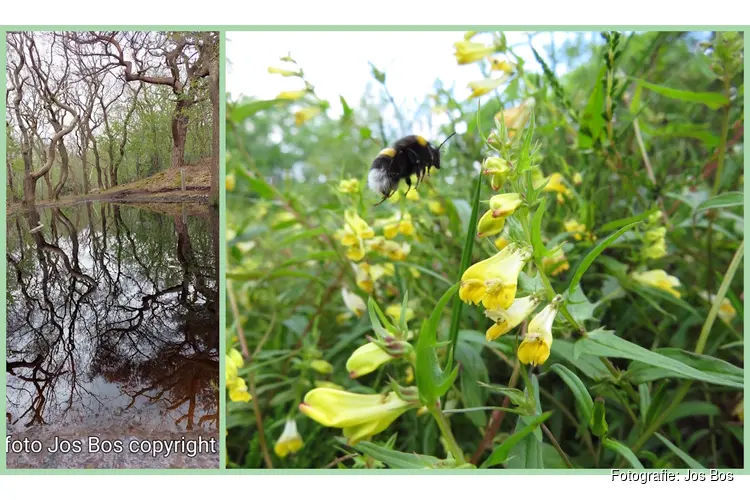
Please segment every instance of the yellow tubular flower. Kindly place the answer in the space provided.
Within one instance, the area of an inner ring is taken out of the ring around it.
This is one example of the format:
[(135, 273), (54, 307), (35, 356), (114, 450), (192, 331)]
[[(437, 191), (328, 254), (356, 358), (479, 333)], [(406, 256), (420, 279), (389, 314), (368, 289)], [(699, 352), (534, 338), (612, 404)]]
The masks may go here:
[(563, 182), (564, 178), (561, 174), (557, 173), (553, 173), (548, 179), (548, 181), (543, 190), (543, 192), (554, 192), (558, 193), (558, 201), (570, 195), (570, 191), (567, 186)]
[(284, 69), (276, 67), (268, 67), (268, 73), (273, 74), (277, 74), (281, 75), (285, 77), (299, 76), (299, 72)]
[(497, 191), (505, 182), (510, 172), (510, 168), (506, 160), (496, 157), (490, 157), (484, 160), (482, 168), (484, 174), (491, 176), (491, 186), (493, 190)]
[(374, 237), (375, 233), (363, 219), (353, 210), (345, 210), (345, 226), (343, 230), (340, 230), (339, 234), (342, 244), (346, 246), (353, 246), (360, 240), (369, 239)]
[(578, 241), (581, 241), (587, 230), (586, 226), (583, 224), (578, 222), (577, 220), (572, 219), (564, 222), (564, 227), (567, 232), (572, 233), (574, 238)]
[(328, 362), (321, 359), (317, 359), (310, 362), (310, 365), (312, 369), (321, 374), (329, 374), (333, 372), (333, 366)]
[(556, 276), (571, 268), (562, 249), (561, 248), (552, 255), (542, 259), (542, 264), (546, 273), (552, 276)]
[(509, 137), (513, 137), (514, 134), (525, 126), (530, 116), (531, 108), (533, 104), (533, 99), (528, 99), (518, 106), (504, 110), (495, 114), (495, 119), (499, 121), (504, 121), (505, 125), (508, 130)]
[(664, 240), (660, 240), (644, 248), (642, 252), (644, 258), (654, 260), (659, 259), (667, 255), (666, 243)]
[(520, 362), (524, 364), (530, 364), (534, 366), (542, 364), (549, 358), (553, 338), (551, 329), (557, 312), (557, 303), (552, 302), (548, 305), (529, 322), (527, 332), (518, 348), (517, 356)]
[(389, 425), (413, 405), (403, 400), (394, 391), (384, 395), (366, 395), (324, 388), (316, 388), (306, 394), (303, 403), (299, 405), (300, 411), (320, 424), (328, 427), (341, 428), (351, 444), (370, 438), (386, 429)]
[(371, 373), (385, 363), (389, 362), (392, 358), (390, 355), (374, 343), (370, 342), (360, 347), (353, 352), (347, 361), (346, 366), (349, 376), (353, 379)]
[(342, 288), (342, 296), (345, 304), (348, 309), (358, 317), (361, 317), (363, 313), (368, 309), (363, 299), (357, 295), (351, 292), (347, 288)]
[(486, 94), (490, 92), (495, 89), (506, 81), (507, 81), (507, 78), (490, 78), (476, 81), (472, 81), (468, 83), (468, 87), (473, 91), (469, 97), (469, 99), (481, 96)]
[(321, 113), (321, 109), (317, 107), (307, 107), (294, 112), (295, 122), (296, 126), (300, 126), (316, 116)]
[(508, 246), (510, 244), (510, 240), (502, 236), (495, 239), (494, 243), (495, 247), (499, 250), (501, 250)]
[(351, 178), (353, 179), (341, 180), (338, 187), (339, 192), (344, 193), (350, 194), (359, 192), (360, 187), (360, 183), (358, 179)]
[(536, 308), (540, 301), (536, 296), (529, 296), (518, 299), (516, 299), (507, 310), (503, 309), (494, 309), (485, 311), (485, 315), (495, 322), (486, 332), (486, 341), (492, 341), (507, 333), (521, 323)]
[(417, 190), (415, 189), (411, 189), (406, 193), (405, 197), (407, 200), (414, 201), (418, 201), (420, 200), (420, 196)]
[[(720, 308), (718, 314), (720, 319), (727, 323), (731, 323), (736, 316), (736, 311), (729, 299), (725, 297), (720, 304)], [(716, 297), (716, 296), (705, 291), (699, 292), (699, 296), (710, 303), (713, 303)]]
[(283, 432), (275, 444), (274, 449), (275, 454), (281, 458), (285, 457), (289, 454), (294, 454), (302, 448), (304, 444), (303, 440), (297, 429), (296, 422), (294, 419), (286, 419), (285, 426)]
[(303, 90), (283, 91), (277, 95), (276, 99), (283, 100), (297, 100), (303, 97), (307, 94), (307, 89), (301, 89)]
[(431, 213), (432, 213), (437, 216), (443, 215), (445, 212), (445, 210), (442, 204), (438, 201), (434, 200), (430, 200), (429, 202), (428, 200), (428, 207)]
[(489, 204), (493, 217), (507, 217), (513, 214), (516, 209), (522, 204), (522, 198), (520, 194), (516, 193), (505, 193), (507, 194), (495, 195), (490, 198)]
[(229, 396), (231, 401), (236, 402), (250, 402), (252, 398), (248, 391), (246, 383), (242, 378), (237, 377), (230, 382), (229, 380), (226, 385), (229, 392)]
[[(402, 309), (401, 304), (392, 304), (386, 308), (386, 314), (391, 317), (394, 321), (399, 322), (401, 317)], [(414, 318), (415, 314), (412, 308), (407, 307), (406, 312), (406, 320), (407, 322)]]
[(514, 65), (506, 60), (502, 60), (497, 58), (490, 58), (491, 68), (492, 71), (500, 71), (508, 75), (512, 74), (514, 70)]
[(653, 287), (658, 288), (669, 293), (677, 298), (681, 297), (680, 292), (674, 288), (681, 286), (679, 279), (666, 273), (664, 270), (651, 270), (649, 271), (631, 273), (632, 278), (640, 283)]
[(399, 232), (405, 236), (410, 236), (414, 234), (414, 227), (412, 223), (412, 219), (410, 213), (404, 213), (399, 222), (398, 227)]
[(515, 244), (511, 244), (490, 258), (470, 266), (462, 276), (459, 295), (464, 302), (477, 304), (481, 302), (486, 309), (508, 309), (513, 302), (517, 288), (517, 281), (519, 273), (532, 254), (530, 248), (520, 247)]
[(369, 266), (369, 273), (370, 277), (373, 282), (377, 282), (381, 277), (386, 276), (392, 276), (396, 272), (392, 268), (392, 263), (390, 266), (386, 265), (377, 264)]
[(474, 63), (492, 54), (496, 51), (495, 47), (473, 42), (466, 40), (465, 40), (454, 43), (455, 52), (454, 54), (459, 65)]
[(372, 294), (374, 290), (374, 280), (371, 275), (371, 267), (368, 263), (354, 264), (353, 262), (352, 267), (355, 274), (355, 278), (357, 286), (368, 294)]
[(227, 192), (228, 191), (234, 191), (236, 184), (236, 178), (234, 173), (231, 173), (226, 176), (225, 183)]
[(477, 237), (481, 238), (498, 234), (503, 230), (505, 223), (505, 217), (494, 217), (492, 210), (489, 210), (484, 213), (478, 222), (477, 227)]

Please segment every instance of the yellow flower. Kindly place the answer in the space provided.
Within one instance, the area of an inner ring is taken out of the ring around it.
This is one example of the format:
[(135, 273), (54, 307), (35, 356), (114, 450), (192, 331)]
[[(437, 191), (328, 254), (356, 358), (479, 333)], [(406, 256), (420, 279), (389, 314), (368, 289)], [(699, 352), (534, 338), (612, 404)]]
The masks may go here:
[(363, 313), (368, 309), (363, 299), (357, 295), (351, 292), (347, 288), (342, 288), (342, 296), (345, 304), (348, 309), (357, 317), (361, 317)]
[(281, 435), (275, 444), (274, 449), (275, 454), (281, 458), (286, 457), (289, 453), (293, 454), (300, 450), (303, 446), (303, 440), (297, 429), (296, 422), (295, 420), (290, 418), (286, 420), (284, 429)]
[(388, 200), (389, 203), (393, 204), (397, 203), (400, 199), (401, 195), (400, 191), (396, 190)]
[(360, 188), (360, 184), (358, 179), (353, 178), (346, 180), (341, 180), (338, 187), (339, 192), (344, 193), (349, 193), (347, 194), (355, 193), (359, 192)]
[(478, 222), (477, 227), (477, 237), (481, 238), (498, 234), (503, 230), (505, 223), (505, 217), (493, 217), (492, 210), (489, 210), (484, 213)]
[(664, 239), (666, 234), (666, 227), (657, 227), (659, 228), (654, 228), (647, 231), (644, 236), (644, 240), (649, 243), (656, 242)]
[(570, 219), (564, 223), (564, 227), (567, 232), (572, 233), (574, 238), (578, 241), (582, 240), (587, 231), (586, 226), (574, 219)]
[(364, 240), (372, 238), (376, 235), (368, 224), (362, 219), (358, 215), (355, 210), (345, 210), (345, 223), (344, 227), (336, 232), (335, 237), (340, 240), (343, 245), (349, 247), (347, 254), (348, 258), (355, 261), (361, 260), (365, 254), (365, 249)]
[(344, 312), (346, 313), (340, 313), (336, 316), (335, 320), (337, 324), (341, 325), (347, 322), (350, 317), (351, 319), (351, 313)]
[(495, 322), (486, 332), (486, 340), (491, 341), (507, 333), (521, 323), (536, 308), (540, 301), (536, 296), (529, 296), (514, 300), (509, 309), (487, 309), (484, 314)]
[(376, 238), (369, 241), (369, 249), (374, 250), (385, 255), (390, 259), (396, 261), (405, 261), (412, 247), (407, 243), (400, 244), (394, 241), (385, 240), (384, 238)]
[[(736, 311), (729, 299), (725, 297), (722, 299), (719, 310), (718, 315), (720, 319), (727, 323), (731, 323), (736, 316)], [(710, 303), (713, 303), (716, 297), (716, 296), (705, 291), (699, 292), (699, 296)]]
[(631, 273), (631, 276), (637, 281), (643, 284), (663, 290), (680, 299), (681, 293), (674, 288), (681, 286), (679, 279), (666, 273), (664, 270), (652, 270), (648, 271)]
[(404, 381), (407, 385), (408, 384), (412, 383), (414, 379), (414, 371), (411, 365), (406, 368), (405, 373), (405, 377)]
[(469, 97), (469, 99), (481, 96), (486, 94), (497, 88), (499, 86), (507, 81), (506, 77), (502, 78), (489, 78), (481, 80), (468, 82), (468, 87), (473, 91)]
[(329, 374), (333, 372), (333, 366), (327, 361), (321, 359), (317, 359), (310, 362), (310, 367), (317, 372), (323, 374)]
[(300, 126), (316, 116), (321, 113), (321, 109), (317, 107), (307, 107), (294, 112), (295, 122), (296, 126)]
[(553, 302), (548, 305), (529, 322), (527, 332), (518, 348), (517, 356), (520, 362), (524, 364), (530, 364), (534, 366), (542, 364), (549, 358), (553, 338), (551, 329), (557, 312), (557, 302)]
[(392, 263), (382, 264), (384, 265), (379, 264), (373, 265), (369, 267), (369, 271), (371, 279), (376, 283), (382, 276), (393, 276), (395, 273), (395, 268)]
[(531, 250), (512, 243), (490, 258), (479, 262), (468, 268), (462, 277), (459, 293), (460, 299), (467, 303), (472, 301), (475, 305), (481, 302), (486, 309), (508, 309), (513, 302), (517, 288), (517, 281), (519, 273), (532, 254)]
[(387, 352), (380, 348), (377, 344), (370, 342), (360, 347), (353, 352), (347, 361), (346, 368), (351, 378), (354, 379), (372, 372), (385, 363), (389, 362), (392, 358)]
[(573, 183), (576, 185), (578, 185), (582, 184), (583, 180), (582, 176), (579, 172), (575, 172), (575, 173), (573, 177)]
[(496, 52), (495, 47), (473, 42), (466, 40), (465, 40), (454, 43), (455, 52), (454, 54), (459, 65), (474, 63)]
[(570, 266), (562, 249), (561, 248), (553, 254), (542, 259), (542, 264), (545, 272), (552, 276), (556, 276), (565, 271), (570, 269)]
[(510, 172), (510, 168), (506, 160), (498, 157), (490, 157), (485, 159), (482, 166), (484, 174), (491, 176), (491, 186), (493, 190), (497, 191), (504, 183)]
[(302, 90), (284, 91), (277, 95), (276, 99), (283, 100), (297, 100), (303, 97), (307, 94), (307, 89), (300, 89)]
[(240, 352), (233, 348), (225, 355), (226, 372), (227, 382), (231, 379), (236, 378), (238, 374), (238, 370), (244, 366), (244, 361)]
[(492, 196), (489, 203), (490, 208), (481, 218), (478, 224), (478, 237), (490, 236), (500, 233), (504, 227), (505, 219), (512, 214), (522, 203), (522, 198), (520, 194), (516, 193), (508, 193), (504, 194)]
[(445, 213), (445, 209), (442, 204), (439, 201), (435, 200), (429, 200), (428, 203), (428, 207), (429, 209), (434, 215), (439, 216)]
[(377, 219), (374, 225), (383, 227), (383, 235), (388, 239), (393, 239), (400, 233), (406, 236), (410, 236), (414, 234), (414, 227), (412, 223), (412, 219), (409, 213), (406, 212), (402, 214), (398, 213), (386, 219)]
[(303, 402), (299, 407), (301, 412), (324, 426), (343, 429), (344, 436), (348, 438), (349, 444), (355, 444), (382, 432), (402, 414), (410, 408), (412, 404), (402, 399), (393, 391), (385, 395), (365, 395), (332, 389), (316, 388), (306, 394)]
[(410, 236), (414, 234), (414, 227), (412, 223), (412, 219), (410, 213), (404, 213), (399, 222), (398, 228), (400, 233), (406, 236)]
[(406, 193), (405, 197), (407, 200), (414, 201), (418, 201), (420, 200), (420, 196), (417, 190), (415, 189), (411, 189)]
[[(401, 317), (402, 309), (401, 304), (392, 304), (386, 308), (386, 314), (391, 317), (394, 321), (399, 322)], [(415, 314), (412, 308), (407, 307), (405, 315), (407, 322), (414, 318)]]
[(499, 250), (503, 249), (510, 244), (510, 240), (502, 236), (495, 239), (494, 243), (495, 247)]
[(511, 137), (519, 130), (523, 129), (527, 122), (530, 116), (531, 108), (534, 103), (532, 99), (528, 99), (518, 106), (501, 111), (495, 115), (495, 119), (499, 121), (503, 121), (508, 131), (508, 136)]
[(497, 58), (490, 58), (491, 68), (492, 71), (500, 71), (508, 75), (512, 74), (514, 70), (514, 65), (506, 60), (502, 60)]
[(229, 392), (229, 396), (231, 401), (236, 402), (250, 402), (252, 398), (248, 391), (246, 383), (242, 378), (237, 377), (230, 382), (228, 381), (226, 385)]
[(299, 72), (295, 71), (288, 70), (276, 67), (268, 67), (268, 73), (273, 74), (277, 74), (281, 75), (285, 77), (299, 76)]
[(231, 173), (226, 176), (225, 183), (227, 192), (228, 191), (234, 191), (236, 185), (236, 181), (235, 174)]
[(355, 275), (355, 279), (357, 286), (368, 294), (372, 294), (374, 287), (374, 281), (370, 273), (371, 269), (370, 265), (366, 263), (356, 264), (352, 263), (352, 267), (354, 271)]

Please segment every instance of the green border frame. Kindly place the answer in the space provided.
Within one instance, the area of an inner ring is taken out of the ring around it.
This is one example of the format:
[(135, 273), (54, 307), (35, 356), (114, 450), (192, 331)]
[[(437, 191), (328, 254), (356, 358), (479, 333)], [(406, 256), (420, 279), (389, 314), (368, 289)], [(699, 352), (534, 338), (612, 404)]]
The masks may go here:
[[(226, 169), (225, 155), (226, 77), (226, 32), (266, 32), (289, 31), (320, 32), (354, 32), (367, 31), (378, 32), (409, 31), (418, 32), (441, 31), (495, 30), (596, 31), (604, 29), (650, 31), (702, 31), (711, 30), (748, 32), (749, 25), (690, 25), (676, 26), (654, 25), (483, 25), (358, 25), (354, 24), (324, 25), (100, 25), (0, 25), (0, 106), (5, 114), (5, 84), (6, 32), (20, 30), (37, 31), (106, 29), (144, 31), (170, 30), (181, 31), (220, 31), (220, 97), (222, 101), (220, 108), (220, 199), (219, 203), (220, 237), (219, 281), (219, 346), (219, 386), (220, 394), (219, 403), (220, 469), (125, 469), (121, 470), (93, 469), (58, 470), (54, 469), (6, 469), (5, 425), (0, 426), (0, 434), (3, 444), (0, 450), (0, 475), (223, 475), (444, 475), (611, 475), (611, 469), (553, 470), (513, 470), (509, 469), (477, 470), (376, 470), (266, 469), (226, 469), (225, 442), (226, 413), (222, 410), (226, 407), (225, 370), (226, 331), (225, 259), (226, 243), (226, 190), (224, 181)], [(0, 303), (0, 352), (4, 352), (6, 341), (6, 302)], [(750, 474), (750, 449), (744, 447), (744, 469), (716, 469), (721, 471), (744, 475)], [(0, 244), (0, 251), (5, 252), (6, 238), (6, 206), (3, 202)], [(6, 373), (4, 369), (0, 373), (0, 408), (5, 409)], [(0, 288), (6, 288), (6, 263), (3, 259), (0, 268)], [(0, 151), (5, 152), (5, 120), (3, 120), (0, 141)], [(750, 153), (746, 148), (748, 133), (745, 129), (744, 140), (744, 164), (748, 163)], [(745, 266), (743, 289), (750, 276), (750, 267)], [(0, 179), (7, 182), (6, 169), (1, 168)], [(746, 93), (743, 106), (747, 109), (750, 99)], [(745, 317), (750, 311), (750, 306), (745, 302), (744, 309)], [(688, 469), (669, 469), (684, 475)], [(745, 71), (745, 88), (750, 79)], [(744, 353), (746, 357), (750, 350), (745, 344)], [(750, 381), (750, 375), (745, 374), (745, 382)], [(745, 221), (745, 230), (750, 226), (750, 222)], [(1, 197), (5, 203), (5, 189)], [(745, 196), (750, 191), (744, 186)], [(745, 438), (750, 434), (746, 427)], [(745, 259), (749, 252), (746, 248)]]

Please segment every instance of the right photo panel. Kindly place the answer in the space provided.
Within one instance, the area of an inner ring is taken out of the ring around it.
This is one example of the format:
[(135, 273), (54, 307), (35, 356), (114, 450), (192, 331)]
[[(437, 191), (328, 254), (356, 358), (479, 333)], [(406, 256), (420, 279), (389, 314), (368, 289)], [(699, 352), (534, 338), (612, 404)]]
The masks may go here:
[(743, 469), (744, 387), (743, 33), (730, 31), (482, 32), (444, 31), (227, 32), (226, 94), (226, 464), (228, 469), (620, 469)]

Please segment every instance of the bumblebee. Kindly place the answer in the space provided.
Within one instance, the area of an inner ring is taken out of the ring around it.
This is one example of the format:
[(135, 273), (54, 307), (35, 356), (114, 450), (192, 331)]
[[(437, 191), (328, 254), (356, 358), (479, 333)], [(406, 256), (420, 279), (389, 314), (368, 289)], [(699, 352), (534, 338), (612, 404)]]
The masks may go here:
[(368, 177), (368, 186), (374, 191), (385, 197), (375, 205), (381, 204), (395, 193), (402, 179), (407, 183), (407, 194), (412, 186), (411, 177), (416, 174), (417, 178), (416, 189), (425, 175), (429, 176), (429, 167), (440, 169), (440, 148), (456, 133), (454, 132), (436, 148), (422, 136), (416, 135), (409, 135), (398, 140), (390, 147), (383, 149), (377, 156), (371, 165)]

